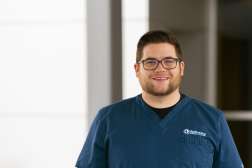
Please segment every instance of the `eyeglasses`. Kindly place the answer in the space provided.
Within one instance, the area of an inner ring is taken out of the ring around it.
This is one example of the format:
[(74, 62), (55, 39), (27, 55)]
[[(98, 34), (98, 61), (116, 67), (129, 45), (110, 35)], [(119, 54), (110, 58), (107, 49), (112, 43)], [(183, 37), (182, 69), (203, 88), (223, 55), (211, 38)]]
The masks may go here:
[(160, 60), (158, 60), (154, 58), (148, 58), (144, 60), (138, 62), (138, 63), (142, 63), (143, 64), (143, 68), (146, 70), (156, 70), (160, 63), (161, 63), (162, 67), (167, 70), (173, 69), (177, 67), (177, 63), (179, 62), (179, 64), (182, 60), (178, 58), (164, 57), (166, 58), (164, 58)]

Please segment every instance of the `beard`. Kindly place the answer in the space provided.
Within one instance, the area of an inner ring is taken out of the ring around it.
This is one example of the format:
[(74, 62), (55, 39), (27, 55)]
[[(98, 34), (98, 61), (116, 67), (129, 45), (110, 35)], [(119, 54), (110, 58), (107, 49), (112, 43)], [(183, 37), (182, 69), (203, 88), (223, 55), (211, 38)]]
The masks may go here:
[(179, 75), (174, 78), (175, 79), (170, 79), (170, 80), (167, 85), (162, 88), (158, 88), (158, 86), (157, 86), (151, 82), (141, 82), (140, 80), (140, 83), (142, 87), (143, 90), (149, 94), (155, 96), (166, 96), (172, 93), (179, 88), (182, 80), (182, 76), (180, 75)]

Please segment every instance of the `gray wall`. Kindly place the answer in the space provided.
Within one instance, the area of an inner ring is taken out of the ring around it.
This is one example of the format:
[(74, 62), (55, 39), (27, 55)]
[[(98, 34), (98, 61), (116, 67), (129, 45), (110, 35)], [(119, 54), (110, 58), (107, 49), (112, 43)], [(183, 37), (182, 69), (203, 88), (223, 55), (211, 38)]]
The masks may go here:
[(206, 20), (207, 16), (206, 5), (207, 7), (207, 1), (197, 0), (179, 0), (181, 1), (173, 0), (157, 0), (153, 1), (150, 1), (150, 29), (163, 29), (174, 32), (178, 38), (182, 45), (186, 67), (185, 75), (183, 83), (182, 89), (185, 93), (198, 98), (202, 99), (207, 100), (206, 85), (207, 66), (205, 65), (207, 57), (207, 39), (207, 24)]
[(122, 80), (121, 73), (122, 75), (121, 64), (121, 1), (115, 0), (91, 0), (87, 2), (87, 46), (88, 58), (87, 62), (88, 70), (88, 96), (87, 100), (88, 106), (88, 118), (89, 124), (93, 119), (99, 109), (103, 106), (107, 105), (116, 100), (120, 99), (122, 96)]

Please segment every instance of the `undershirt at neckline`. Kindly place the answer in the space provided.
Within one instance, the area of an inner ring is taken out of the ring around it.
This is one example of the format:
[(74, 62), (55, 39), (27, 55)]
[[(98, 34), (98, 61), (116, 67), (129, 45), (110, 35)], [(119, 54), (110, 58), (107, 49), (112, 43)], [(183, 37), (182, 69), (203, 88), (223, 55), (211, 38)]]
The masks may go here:
[(182, 94), (180, 94), (180, 98), (178, 102), (172, 106), (164, 108), (157, 108), (153, 107), (146, 103), (142, 97), (142, 94), (140, 97), (146, 106), (147, 106), (153, 110), (161, 119), (165, 117), (179, 102), (186, 96)]

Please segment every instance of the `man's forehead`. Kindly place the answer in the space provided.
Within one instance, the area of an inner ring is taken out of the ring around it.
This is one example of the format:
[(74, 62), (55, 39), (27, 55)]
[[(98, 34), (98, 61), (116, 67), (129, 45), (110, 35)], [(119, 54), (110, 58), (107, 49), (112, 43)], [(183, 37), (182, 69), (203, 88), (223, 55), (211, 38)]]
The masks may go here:
[(165, 58), (179, 58), (175, 55), (171, 56), (172, 55), (157, 56), (149, 55), (143, 55), (143, 58), (141, 59), (152, 59), (150, 58), (161, 60)]
[(174, 45), (173, 45), (169, 43), (152, 43), (147, 45), (143, 48), (143, 52), (172, 52), (174, 53), (175, 52), (175, 48)]
[(155, 44), (154, 42), (154, 44), (150, 44), (145, 46), (143, 50), (143, 59), (149, 58), (153, 58), (160, 59), (167, 57), (177, 58), (176, 51), (175, 52), (175, 47), (172, 45), (168, 43), (159, 43)]
[(170, 47), (175, 49), (175, 46), (173, 44), (166, 42), (160, 42), (156, 43), (149, 43), (144, 46), (144, 48), (151, 47)]

